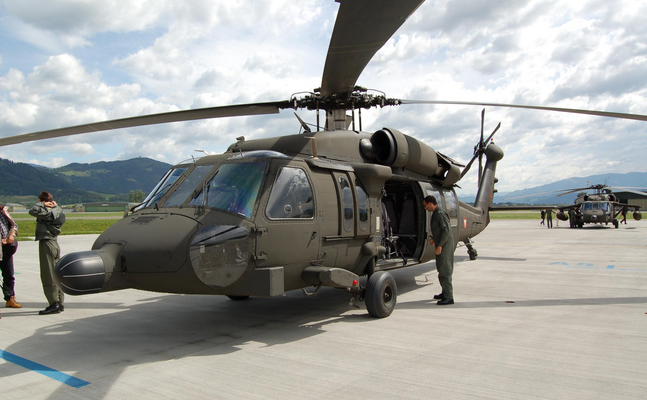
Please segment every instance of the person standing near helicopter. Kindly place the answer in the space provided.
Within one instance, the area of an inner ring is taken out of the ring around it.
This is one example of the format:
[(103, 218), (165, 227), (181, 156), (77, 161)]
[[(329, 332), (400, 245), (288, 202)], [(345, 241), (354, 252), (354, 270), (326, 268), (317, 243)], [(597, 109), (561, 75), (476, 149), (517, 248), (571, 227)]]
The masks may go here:
[(454, 304), (452, 280), (452, 276), (454, 267), (454, 241), (451, 229), (449, 216), (445, 210), (438, 206), (437, 199), (433, 196), (426, 196), (423, 201), (424, 208), (428, 211), (432, 213), (430, 224), (432, 237), (429, 241), (429, 244), (435, 246), (436, 262), (436, 266), (438, 273), (438, 278), (442, 288), (442, 293), (433, 296), (438, 300), (437, 305), (447, 305)]
[(30, 209), (29, 214), (37, 218), (36, 225), (35, 238), (39, 243), (40, 274), (44, 293), (48, 301), (49, 306), (39, 312), (40, 315), (55, 314), (64, 311), (64, 292), (59, 288), (54, 280), (54, 267), (60, 256), (60, 248), (57, 241), (57, 237), (61, 232), (61, 228), (65, 221), (65, 215), (60, 207), (54, 200), (52, 195), (46, 191), (42, 191), (38, 198), (39, 202)]

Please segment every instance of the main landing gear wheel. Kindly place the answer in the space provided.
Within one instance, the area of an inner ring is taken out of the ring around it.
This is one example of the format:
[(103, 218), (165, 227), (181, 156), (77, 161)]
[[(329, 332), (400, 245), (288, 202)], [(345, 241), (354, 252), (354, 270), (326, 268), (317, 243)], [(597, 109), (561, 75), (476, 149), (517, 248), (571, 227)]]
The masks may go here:
[(614, 219), (613, 222), (614, 227), (617, 229), (619, 228), (619, 224), (618, 220)]
[(379, 318), (388, 317), (395, 308), (397, 296), (397, 288), (395, 280), (391, 274), (385, 271), (378, 271), (371, 275), (368, 281), (366, 291), (365, 302), (367, 310), (372, 317)]
[(248, 299), (251, 296), (245, 295), (227, 295), (230, 299), (236, 301), (240, 301)]

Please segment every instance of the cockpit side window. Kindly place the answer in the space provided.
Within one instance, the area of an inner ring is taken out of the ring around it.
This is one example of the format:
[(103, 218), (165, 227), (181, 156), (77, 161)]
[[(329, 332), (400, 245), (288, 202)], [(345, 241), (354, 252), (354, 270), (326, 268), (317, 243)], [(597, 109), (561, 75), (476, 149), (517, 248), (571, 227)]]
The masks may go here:
[(188, 167), (181, 167), (179, 168), (171, 169), (160, 181), (156, 186), (149, 194), (139, 208), (153, 207), (164, 195), (175, 182), (181, 176), (188, 170)]
[(175, 191), (164, 203), (164, 207), (179, 207), (184, 203), (190, 194), (194, 192), (199, 185), (201, 185), (203, 181), (208, 174), (214, 167), (214, 165), (202, 165), (194, 168), (194, 170), (189, 174)]
[(266, 212), (266, 216), (271, 219), (312, 219), (314, 215), (313, 191), (309, 181), (304, 170), (292, 167), (282, 167), (279, 172), (271, 192), (268, 202)]

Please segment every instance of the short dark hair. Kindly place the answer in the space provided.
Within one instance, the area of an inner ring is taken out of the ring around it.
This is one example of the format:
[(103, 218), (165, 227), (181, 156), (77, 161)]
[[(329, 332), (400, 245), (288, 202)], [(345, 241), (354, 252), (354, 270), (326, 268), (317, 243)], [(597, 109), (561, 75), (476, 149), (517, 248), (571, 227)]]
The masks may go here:
[(53, 196), (49, 193), (45, 191), (42, 191), (39, 196), (38, 199), (40, 202), (49, 202), (53, 201)]
[(423, 201), (426, 203), (430, 203), (434, 205), (437, 205), (437, 201), (435, 197), (431, 195), (429, 195), (425, 197)]

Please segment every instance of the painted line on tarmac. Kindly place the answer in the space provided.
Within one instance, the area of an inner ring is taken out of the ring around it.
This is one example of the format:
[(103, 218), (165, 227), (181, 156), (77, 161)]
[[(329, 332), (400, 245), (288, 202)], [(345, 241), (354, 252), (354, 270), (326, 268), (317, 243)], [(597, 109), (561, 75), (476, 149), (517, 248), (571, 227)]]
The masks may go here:
[(612, 264), (605, 267), (594, 267), (594, 263), (585, 263), (581, 262), (574, 265), (570, 265), (566, 262), (553, 262), (546, 265), (560, 265), (565, 266), (569, 268), (584, 269), (610, 270), (625, 271), (634, 271), (647, 272), (647, 269), (638, 269), (618, 268), (614, 268), (617, 266)]
[(0, 358), (25, 368), (36, 372), (75, 388), (80, 388), (90, 384), (91, 383), (72, 376), (35, 362), (29, 360), (5, 351), (0, 349)]

